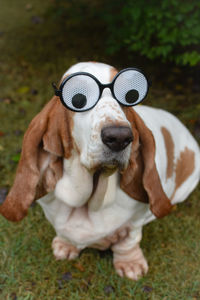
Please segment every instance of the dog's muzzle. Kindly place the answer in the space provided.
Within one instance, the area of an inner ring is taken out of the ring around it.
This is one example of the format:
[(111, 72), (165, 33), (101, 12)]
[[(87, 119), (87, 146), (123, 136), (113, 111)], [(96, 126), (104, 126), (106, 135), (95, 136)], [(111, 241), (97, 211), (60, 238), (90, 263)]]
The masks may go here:
[(133, 140), (133, 135), (131, 130), (130, 127), (126, 126), (106, 126), (108, 127), (104, 127), (101, 131), (101, 138), (103, 142), (108, 148), (114, 152), (118, 152), (124, 150)]

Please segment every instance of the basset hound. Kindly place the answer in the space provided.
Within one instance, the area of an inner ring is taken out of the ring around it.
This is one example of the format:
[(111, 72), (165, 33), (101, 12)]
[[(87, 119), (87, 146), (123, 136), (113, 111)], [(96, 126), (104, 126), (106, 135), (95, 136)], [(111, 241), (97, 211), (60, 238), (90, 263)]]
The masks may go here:
[(166, 111), (138, 104), (145, 98), (148, 90), (148, 81), (145, 76), (140, 70), (133, 68), (125, 69), (119, 72), (114, 68), (106, 64), (91, 62), (75, 64), (63, 76), (58, 89), (53, 85), (55, 89), (55, 95), (31, 122), (24, 136), (21, 158), (17, 170), (15, 181), (6, 199), (0, 208), (0, 213), (9, 220), (18, 221), (25, 217), (28, 209), (32, 202), (37, 199), (43, 210), (46, 217), (55, 229), (56, 235), (52, 243), (53, 253), (57, 259), (75, 259), (83, 248), (92, 247), (103, 250), (108, 248), (112, 248), (114, 266), (118, 274), (136, 280), (148, 271), (148, 264), (139, 245), (142, 237), (142, 227), (149, 222), (157, 218), (161, 218), (169, 214), (174, 204), (184, 201), (197, 185), (200, 179), (200, 150), (198, 144), (183, 124), (174, 116)]

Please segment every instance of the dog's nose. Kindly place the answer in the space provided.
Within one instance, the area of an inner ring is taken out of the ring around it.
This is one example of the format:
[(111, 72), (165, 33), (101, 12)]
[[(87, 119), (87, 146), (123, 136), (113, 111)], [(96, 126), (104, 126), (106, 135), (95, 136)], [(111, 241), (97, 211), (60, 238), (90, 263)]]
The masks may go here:
[(107, 126), (109, 127), (104, 127), (101, 131), (101, 138), (103, 142), (107, 147), (113, 151), (117, 152), (122, 150), (126, 148), (133, 140), (133, 136), (132, 132), (130, 128), (126, 126)]

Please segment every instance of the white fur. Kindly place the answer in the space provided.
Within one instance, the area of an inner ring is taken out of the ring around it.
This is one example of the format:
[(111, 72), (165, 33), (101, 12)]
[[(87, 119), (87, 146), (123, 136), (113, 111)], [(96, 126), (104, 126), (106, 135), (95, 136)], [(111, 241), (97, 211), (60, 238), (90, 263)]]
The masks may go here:
[[(142, 235), (142, 226), (156, 218), (151, 212), (148, 205), (137, 201), (131, 198), (119, 188), (119, 174), (112, 164), (112, 159), (116, 157), (121, 165), (126, 166), (130, 156), (131, 146), (129, 146), (119, 154), (114, 153), (110, 153), (102, 142), (100, 134), (102, 128), (107, 125), (118, 123), (128, 126), (130, 125), (122, 109), (116, 100), (112, 96), (107, 88), (103, 94), (101, 99), (92, 110), (81, 113), (75, 113), (73, 120), (74, 124), (72, 135), (79, 151), (74, 151), (72, 157), (68, 160), (64, 160), (64, 166), (63, 177), (58, 181), (55, 191), (40, 199), (39, 202), (42, 207), (47, 218), (53, 226), (58, 237), (73, 245), (79, 250), (92, 245), (105, 238), (115, 233), (115, 231), (124, 226), (128, 226), (130, 230), (127, 238), (121, 243), (113, 245), (112, 250), (122, 253), (134, 248), (140, 242)], [(166, 127), (171, 134), (175, 145), (175, 162), (181, 152), (187, 145), (195, 154), (195, 170), (187, 180), (180, 187), (175, 194), (173, 200), (173, 204), (184, 200), (198, 183), (200, 176), (200, 152), (197, 144), (187, 129), (182, 125), (178, 119), (165, 111), (141, 105), (134, 108), (146, 125), (152, 131), (156, 145), (156, 155), (155, 160), (158, 173), (164, 190), (168, 198), (172, 196), (175, 186), (175, 173), (170, 179), (166, 179), (166, 174), (167, 162), (165, 145), (161, 129), (162, 126)], [(111, 66), (95, 63), (80, 63), (69, 69), (64, 75), (80, 71), (89, 72), (95, 76), (103, 83), (108, 83), (110, 80), (110, 74)], [(110, 176), (102, 178), (102, 183), (104, 180), (104, 191), (98, 191), (96, 195), (91, 196), (93, 183), (94, 167), (103, 165), (113, 168)], [(133, 268), (129, 271), (126, 266), (126, 276), (135, 279), (138, 274), (142, 273), (141, 269), (135, 274)], [(147, 267), (145, 259), (140, 255), (141, 260), (143, 260), (143, 268), (146, 273)], [(119, 268), (118, 272), (121, 276), (123, 272)]]
[(68, 160), (64, 160), (63, 171), (63, 175), (61, 179), (57, 183), (55, 190), (55, 197), (61, 201), (65, 203), (71, 207), (79, 207), (84, 205), (88, 200), (92, 192), (93, 184), (93, 180), (91, 175), (85, 167), (80, 163), (80, 159), (78, 155), (73, 156)]

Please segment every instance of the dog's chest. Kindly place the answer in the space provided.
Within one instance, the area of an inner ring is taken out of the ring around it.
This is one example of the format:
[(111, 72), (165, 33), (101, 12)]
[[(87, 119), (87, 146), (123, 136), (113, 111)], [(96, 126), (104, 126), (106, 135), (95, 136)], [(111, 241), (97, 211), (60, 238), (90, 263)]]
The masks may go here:
[(73, 244), (82, 245), (88, 245), (93, 243), (113, 233), (120, 227), (130, 219), (131, 215), (128, 210), (123, 209), (123, 211), (119, 209), (116, 205), (111, 208), (101, 210), (97, 212), (89, 211), (87, 205), (79, 208), (72, 209), (67, 222), (63, 222), (63, 228), (59, 227), (65, 237), (69, 239)]
[(53, 226), (58, 236), (62, 237), (72, 244), (79, 248), (85, 248), (86, 246), (90, 246), (94, 244), (98, 244), (98, 248), (100, 248), (99, 241), (107, 237), (114, 235), (121, 228), (127, 227), (131, 221), (139, 219), (141, 222), (141, 216), (144, 216), (144, 204), (138, 202), (128, 197), (121, 197), (119, 189), (119, 195), (117, 193), (115, 202), (105, 208), (95, 211), (88, 210), (88, 204), (85, 205), (79, 208), (71, 208), (61, 201), (55, 198), (54, 194), (51, 193), (39, 200), (39, 202), (43, 209), (46, 217)]

